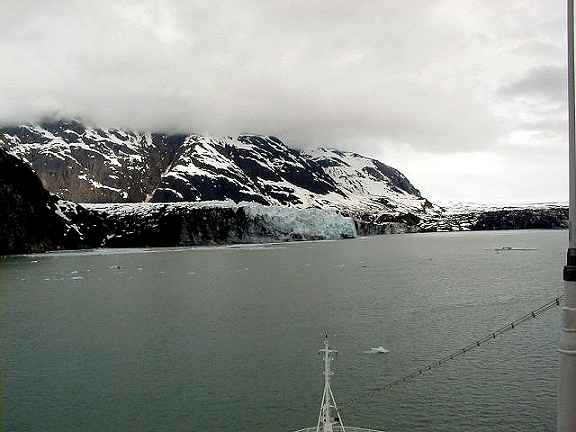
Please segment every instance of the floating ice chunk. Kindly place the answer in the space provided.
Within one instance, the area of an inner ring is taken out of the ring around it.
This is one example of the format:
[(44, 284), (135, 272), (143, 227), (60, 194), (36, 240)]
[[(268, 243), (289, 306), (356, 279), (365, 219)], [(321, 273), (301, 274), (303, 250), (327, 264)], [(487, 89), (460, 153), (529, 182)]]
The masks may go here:
[(501, 247), (491, 248), (487, 248), (484, 250), (503, 251), (534, 251), (538, 249), (534, 248), (514, 247), (507, 246), (503, 246)]
[(368, 350), (364, 351), (364, 353), (369, 354), (386, 354), (390, 352), (390, 351), (386, 349), (382, 346), (378, 346), (380, 347), (372, 347)]

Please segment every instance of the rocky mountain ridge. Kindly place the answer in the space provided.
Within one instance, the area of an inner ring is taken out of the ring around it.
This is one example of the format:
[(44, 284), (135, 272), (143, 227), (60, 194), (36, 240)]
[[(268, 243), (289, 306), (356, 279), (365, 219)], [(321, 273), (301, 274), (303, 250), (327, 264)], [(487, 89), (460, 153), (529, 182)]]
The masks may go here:
[(396, 221), (410, 214), (417, 218), (438, 213), (440, 209), (425, 199), (401, 172), (379, 161), (354, 153), (328, 149), (305, 151), (289, 148), (277, 138), (270, 136), (244, 135), (237, 137), (208, 137), (197, 135), (181, 135), (92, 128), (75, 121), (56, 121), (39, 124), (0, 128), (0, 146), (10, 152), (28, 160), (48, 190), (65, 200), (93, 203), (116, 202), (191, 202), (213, 200), (247, 201), (274, 206), (332, 208), (362, 220), (382, 222)]
[[(90, 128), (76, 122), (55, 122), (0, 129), (0, 254), (25, 253), (66, 248), (175, 246), (297, 240), (347, 238), (356, 236), (413, 232), (548, 228), (567, 228), (568, 208), (558, 203), (519, 207), (476, 207), (467, 205), (444, 208), (433, 205), (399, 171), (380, 162), (354, 153), (323, 149), (305, 152), (288, 148), (279, 139), (268, 136), (212, 137), (140, 133)], [(94, 203), (78, 204), (61, 198)]]
[(274, 241), (317, 240), (351, 238), (357, 235), (354, 221), (334, 210), (320, 209), (304, 209), (266, 206), (252, 203), (236, 204), (231, 201), (211, 201), (196, 203), (152, 203), (83, 205), (59, 199), (45, 190), (41, 182), (27, 162), (0, 149), (0, 256), (14, 254), (41, 252), (52, 250), (109, 247), (146, 247), (212, 245), (243, 243), (262, 243)]
[(435, 231), (465, 231), (538, 228), (567, 228), (568, 208), (561, 205), (543, 205), (527, 208), (509, 207), (505, 208), (475, 209), (465, 208), (448, 210), (417, 222), (417, 217), (410, 214), (403, 215), (406, 221), (370, 221), (346, 217), (336, 210), (311, 208), (305, 209), (228, 201), (214, 201), (167, 203), (152, 203), (80, 204), (61, 200), (44, 189), (42, 183), (26, 161), (0, 149), (0, 255), (37, 252), (50, 250), (107, 247), (140, 247), (179, 246), (350, 238), (359, 235), (367, 235)]

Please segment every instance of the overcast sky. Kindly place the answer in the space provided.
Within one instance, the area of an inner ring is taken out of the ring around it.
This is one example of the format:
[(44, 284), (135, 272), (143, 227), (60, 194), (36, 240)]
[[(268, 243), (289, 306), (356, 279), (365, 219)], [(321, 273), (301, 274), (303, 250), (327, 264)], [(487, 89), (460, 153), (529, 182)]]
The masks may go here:
[(216, 135), (233, 135), (246, 132), (277, 135), (294, 147), (326, 146), (366, 153), (400, 169), (432, 201), (565, 201), (567, 197), (567, 171), (565, 61), (565, 0), (167, 0), (161, 1), (3, 0), (0, 24), (0, 124), (29, 122), (47, 115), (74, 116), (100, 126), (187, 131)]

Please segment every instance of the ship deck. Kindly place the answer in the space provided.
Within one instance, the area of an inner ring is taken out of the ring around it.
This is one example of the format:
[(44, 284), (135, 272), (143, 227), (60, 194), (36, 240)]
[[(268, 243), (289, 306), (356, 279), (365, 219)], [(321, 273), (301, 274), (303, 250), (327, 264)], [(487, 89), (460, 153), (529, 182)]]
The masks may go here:
[[(339, 425), (337, 426), (333, 426), (333, 431), (336, 432), (385, 432), (378, 429), (366, 428), (355, 427), (349, 426), (345, 426), (344, 429), (340, 426)], [(295, 432), (316, 432), (317, 428), (315, 427), (307, 427), (309, 428), (305, 428), (294, 431)]]

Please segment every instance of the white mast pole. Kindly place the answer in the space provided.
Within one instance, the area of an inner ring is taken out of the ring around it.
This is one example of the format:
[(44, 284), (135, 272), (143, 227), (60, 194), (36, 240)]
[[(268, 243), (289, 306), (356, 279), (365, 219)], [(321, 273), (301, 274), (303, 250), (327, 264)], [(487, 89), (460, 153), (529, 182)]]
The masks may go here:
[(568, 68), (569, 134), (569, 198), (570, 202), (569, 213), (569, 248), (567, 254), (567, 263), (563, 271), (566, 303), (563, 309), (562, 330), (559, 349), (560, 357), (560, 378), (558, 394), (558, 411), (557, 428), (558, 432), (576, 432), (576, 135), (575, 108), (574, 19), (574, 0), (567, 0), (567, 26)]
[(324, 403), (322, 408), (323, 416), (323, 432), (332, 432), (332, 425), (331, 404), (332, 400), (331, 396), (330, 377), (332, 375), (331, 366), (331, 360), (330, 356), (332, 351), (329, 348), (328, 340), (328, 336), (326, 332), (324, 342), (324, 349), (322, 350), (324, 354)]
[(325, 332), (324, 339), (324, 348), (319, 351), (323, 353), (324, 367), (324, 388), (321, 406), (316, 429), (316, 432), (334, 432), (334, 424), (337, 423), (340, 427), (342, 432), (346, 432), (331, 388), (330, 378), (333, 374), (331, 368), (332, 354), (338, 351), (329, 349), (328, 336)]

